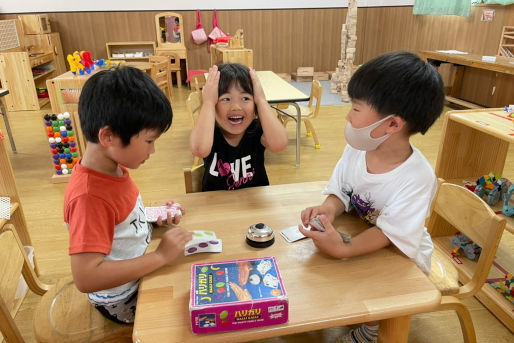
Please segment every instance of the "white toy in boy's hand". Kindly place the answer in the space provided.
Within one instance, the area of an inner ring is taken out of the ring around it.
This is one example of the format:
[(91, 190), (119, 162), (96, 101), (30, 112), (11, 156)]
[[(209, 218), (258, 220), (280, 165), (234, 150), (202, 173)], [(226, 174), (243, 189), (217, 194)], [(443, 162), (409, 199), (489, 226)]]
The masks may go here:
[(162, 221), (166, 221), (168, 212), (169, 214), (170, 212), (172, 219), (177, 213), (179, 217), (182, 217), (182, 212), (180, 209), (180, 204), (175, 203), (170, 206), (147, 207), (145, 209), (147, 221), (148, 222), (152, 223), (157, 221), (160, 215)]
[(210, 231), (193, 231), (193, 239), (187, 243), (184, 248), (184, 255), (187, 256), (193, 254), (201, 253), (206, 252), (222, 252), (222, 240), (217, 238), (214, 232)]

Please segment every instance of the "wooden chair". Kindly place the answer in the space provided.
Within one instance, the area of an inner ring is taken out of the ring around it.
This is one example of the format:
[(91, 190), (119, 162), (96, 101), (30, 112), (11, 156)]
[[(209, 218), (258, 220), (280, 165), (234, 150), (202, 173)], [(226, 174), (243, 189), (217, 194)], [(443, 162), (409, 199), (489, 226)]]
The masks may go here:
[(182, 87), (181, 70), (180, 62), (180, 58), (178, 54), (174, 52), (169, 51), (168, 53), (167, 51), (167, 56), (170, 62), (170, 72), (176, 74), (177, 83), (177, 87)]
[(7, 224), (0, 231), (0, 268), (2, 272), (0, 276), (0, 329), (7, 342), (25, 342), (13, 319), (13, 312), (14, 297), (19, 279), (22, 274), (31, 291), (42, 296), (34, 315), (34, 331), (37, 342), (131, 342), (132, 326), (117, 324), (104, 318), (89, 302), (86, 295), (78, 291), (70, 277), (59, 280), (54, 286), (47, 285), (41, 282), (34, 272), (13, 224)]
[[(440, 305), (435, 311), (455, 310), (460, 321), (464, 342), (476, 342), (475, 331), (469, 311), (460, 300), (460, 299), (474, 296), (484, 285), (493, 262), (497, 248), (507, 221), (498, 217), (494, 212), (485, 202), (476, 195), (465, 188), (451, 183), (442, 183), (433, 202), (431, 214), (427, 225), (433, 241), (435, 250), (432, 262), (430, 279), (434, 281), (443, 294)], [(467, 236), (482, 248), (480, 256), (477, 261), (468, 260), (465, 256), (458, 258), (463, 263), (458, 265), (451, 255), (452, 250), (450, 238), (458, 231)], [(456, 287), (456, 281), (447, 281), (457, 273), (462, 286)]]
[(152, 65), (150, 76), (159, 87), (165, 93), (167, 97), (171, 100), (173, 89), (172, 91), (171, 74), (171, 65), (169, 59), (165, 56), (150, 56), (149, 61)]
[(202, 164), (192, 168), (183, 168), (185, 187), (186, 193), (190, 193), (201, 192), (202, 188), (202, 181), (205, 170), (204, 165)]
[[(318, 137), (310, 120), (318, 117), (321, 102), (322, 90), (322, 86), (318, 80), (313, 80), (311, 89), (310, 98), (309, 102), (307, 106), (300, 106), (301, 114), (301, 119), (305, 124), (307, 132), (307, 136), (312, 136), (314, 140), (316, 149), (320, 149)], [(278, 112), (278, 116), (285, 127), (289, 121), (295, 120), (297, 115), (297, 111), (295, 107), (290, 104), (287, 108), (281, 109), (279, 108)], [(316, 103), (313, 104), (315, 99)]]
[[(195, 125), (201, 108), (202, 102), (202, 95), (200, 91), (193, 91), (195, 92), (191, 92), (187, 100), (186, 101), (186, 107), (187, 111), (190, 116), (192, 124), (193, 129)], [(199, 163), (200, 158), (198, 156), (194, 156), (194, 160), (192, 168), (196, 167)]]

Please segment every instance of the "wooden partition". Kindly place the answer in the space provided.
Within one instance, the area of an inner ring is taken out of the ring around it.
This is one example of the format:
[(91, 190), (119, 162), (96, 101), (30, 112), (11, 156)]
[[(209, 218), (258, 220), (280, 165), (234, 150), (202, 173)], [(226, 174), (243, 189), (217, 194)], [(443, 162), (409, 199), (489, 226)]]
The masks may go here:
[[(219, 26), (226, 32), (234, 34), (239, 27), (245, 30), (245, 47), (254, 50), (254, 67), (258, 70), (292, 73), (298, 66), (314, 66), (316, 71), (334, 70), (340, 57), (341, 26), (345, 20), (347, 10), (343, 8), (331, 9), (235, 10), (218, 11)], [(358, 18), (356, 63), (360, 64), (384, 52), (401, 49), (412, 51), (442, 49), (455, 49), (485, 55), (496, 55), (503, 26), (514, 25), (514, 6), (491, 6), (495, 11), (493, 22), (484, 22), (480, 20), (484, 7), (473, 7), (469, 18), (453, 16), (413, 16), (411, 6), (358, 8)], [(155, 30), (154, 17), (157, 11), (135, 12), (88, 12), (48, 13), (53, 29), (60, 33), (65, 55), (76, 50), (90, 50), (94, 58), (106, 58), (105, 42), (118, 41), (155, 41)], [(190, 34), (195, 26), (196, 11), (178, 11), (183, 17), (185, 30), (184, 34), (190, 69), (205, 69), (211, 64), (206, 43), (199, 46), (193, 43)], [(473, 75), (473, 85), (463, 88), (463, 99), (488, 91), (475, 86), (491, 75)], [(207, 35), (212, 28), (212, 11), (202, 10), (201, 16)], [(0, 19), (15, 18), (16, 14), (0, 15)], [(514, 79), (506, 82), (514, 85)]]

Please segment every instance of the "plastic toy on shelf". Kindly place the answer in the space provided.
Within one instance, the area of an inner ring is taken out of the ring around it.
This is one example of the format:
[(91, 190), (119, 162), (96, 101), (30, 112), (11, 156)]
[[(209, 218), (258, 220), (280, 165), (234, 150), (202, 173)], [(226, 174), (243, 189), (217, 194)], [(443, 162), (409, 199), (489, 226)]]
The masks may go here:
[(504, 215), (509, 217), (514, 216), (514, 204), (513, 206), (509, 205), (509, 202), (513, 193), (514, 193), (514, 184), (510, 186), (506, 194), (504, 194), (504, 202), (502, 210), (502, 212)]
[(466, 184), (465, 187), (472, 191), (480, 197), (487, 196), (486, 200), (489, 205), (493, 206), (497, 204), (500, 199), (504, 199), (506, 193), (511, 183), (508, 179), (500, 177), (502, 175), (496, 175), (492, 172), (487, 175), (483, 175), (477, 180), (475, 185), (470, 184)]
[(468, 259), (472, 260), (476, 260), (480, 255), (482, 248), (476, 244), (468, 237), (460, 232), (458, 232), (453, 236), (452, 236), (450, 240), (453, 250), (451, 256), (454, 257), (459, 256), (463, 253)]

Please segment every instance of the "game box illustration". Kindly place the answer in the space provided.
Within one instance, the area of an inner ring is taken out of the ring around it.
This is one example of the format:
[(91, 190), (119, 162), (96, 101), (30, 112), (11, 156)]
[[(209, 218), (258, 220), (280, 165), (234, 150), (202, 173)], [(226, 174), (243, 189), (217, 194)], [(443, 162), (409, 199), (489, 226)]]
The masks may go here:
[(288, 319), (288, 300), (275, 257), (265, 257), (254, 259), (246, 259), (196, 264), (192, 264), (191, 277), (190, 310), (192, 329), (194, 334), (237, 330), (286, 323)]

